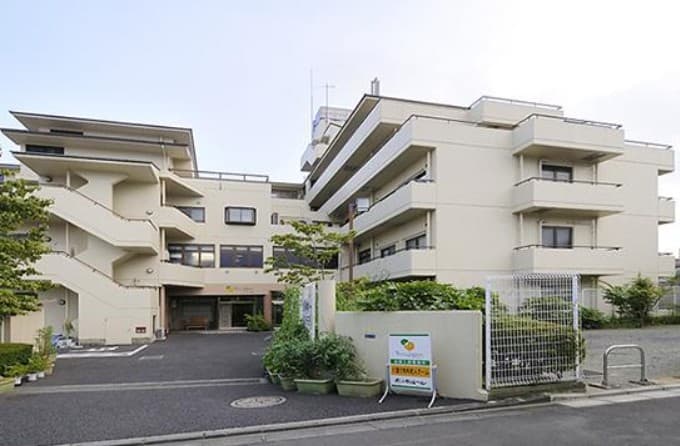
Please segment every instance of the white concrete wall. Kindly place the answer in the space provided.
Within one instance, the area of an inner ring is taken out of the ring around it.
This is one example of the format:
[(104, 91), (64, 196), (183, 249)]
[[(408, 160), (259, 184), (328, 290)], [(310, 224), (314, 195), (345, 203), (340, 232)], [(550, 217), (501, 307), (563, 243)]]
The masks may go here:
[(486, 400), (487, 395), (483, 388), (482, 354), (483, 350), (482, 333), (482, 316), (479, 311), (407, 311), (403, 312), (336, 312), (335, 328), (337, 334), (351, 337), (366, 368), (369, 375), (384, 378), (388, 359), (388, 334), (393, 333), (431, 333), (433, 360), (438, 369), (438, 391), (444, 397), (480, 400)]

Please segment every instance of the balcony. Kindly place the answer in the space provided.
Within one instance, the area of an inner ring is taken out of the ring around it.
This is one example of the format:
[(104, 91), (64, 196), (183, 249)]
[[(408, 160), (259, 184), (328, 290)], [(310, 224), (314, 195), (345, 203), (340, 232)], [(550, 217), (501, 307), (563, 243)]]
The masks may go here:
[[(372, 281), (378, 281), (410, 277), (434, 277), (436, 274), (436, 250), (432, 247), (425, 247), (419, 249), (401, 250), (392, 255), (384, 257), (377, 257), (363, 264), (355, 265), (353, 273), (355, 278), (367, 277)], [(342, 273), (342, 280), (348, 280), (348, 268), (343, 266)]]
[(195, 237), (199, 229), (197, 223), (182, 212), (174, 207), (170, 206), (161, 206), (156, 217), (154, 219), (157, 225), (161, 228), (165, 228), (166, 232), (166, 239), (191, 239)]
[(605, 216), (624, 211), (624, 198), (622, 184), (574, 180), (570, 181), (556, 181), (538, 177), (533, 177), (516, 184), (513, 193), (513, 213), (525, 213), (548, 210), (559, 211), (565, 211), (590, 216)]
[[(379, 201), (373, 204), (369, 210), (357, 216), (354, 222), (354, 228), (357, 236), (369, 234), (377, 229), (383, 230), (411, 219), (427, 210), (433, 210), (436, 206), (436, 186), (431, 180), (415, 180), (403, 185)], [(347, 233), (349, 226), (345, 225), (342, 230)]]
[(570, 249), (551, 248), (540, 245), (529, 245), (516, 248), (513, 253), (513, 268), (516, 272), (535, 273), (570, 273), (586, 275), (614, 275), (623, 274), (623, 252), (619, 247), (574, 246)]
[(563, 114), (562, 107), (557, 105), (533, 102), (490, 96), (482, 96), (470, 106), (470, 120), (477, 121), (486, 124), (508, 126), (512, 126), (531, 113), (540, 113), (548, 115), (561, 117)]
[(672, 253), (659, 253), (658, 258), (658, 275), (664, 277), (670, 277), (676, 275), (675, 262), (675, 258)]
[(643, 141), (625, 140), (625, 145), (627, 152), (627, 156), (633, 161), (656, 166), (659, 174), (661, 175), (673, 172), (675, 167), (674, 152), (671, 145), (648, 142)]
[(583, 160), (591, 162), (600, 162), (624, 154), (624, 133), (620, 125), (593, 121), (586, 121), (540, 114), (533, 114), (518, 123), (513, 132), (513, 140), (514, 154), (540, 157), (548, 155), (553, 159), (574, 160)]
[(204, 277), (204, 269), (180, 264), (164, 261), (160, 263), (159, 280), (162, 285), (166, 285), (190, 287), (198, 288), (203, 287), (205, 282)]
[(659, 197), (658, 202), (658, 206), (659, 224), (675, 223), (675, 200), (671, 197)]

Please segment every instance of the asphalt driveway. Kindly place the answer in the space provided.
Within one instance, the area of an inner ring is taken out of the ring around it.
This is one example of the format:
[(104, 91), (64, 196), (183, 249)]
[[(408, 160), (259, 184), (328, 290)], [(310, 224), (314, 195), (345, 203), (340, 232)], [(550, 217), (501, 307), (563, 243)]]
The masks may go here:
[[(53, 376), (0, 395), (0, 446), (49, 445), (219, 429), (425, 407), (428, 398), (392, 396), (379, 406), (376, 401), (341, 397), (337, 395), (317, 396), (282, 391), (280, 387), (266, 383), (262, 378), (261, 358), (267, 334), (235, 333), (217, 335), (192, 333), (172, 335), (167, 341), (155, 343), (131, 357), (59, 359)], [(232, 408), (229, 403), (240, 397), (283, 395), (288, 399), (284, 404), (270, 408), (250, 409)], [(462, 404), (470, 401), (442, 399), (436, 405)]]

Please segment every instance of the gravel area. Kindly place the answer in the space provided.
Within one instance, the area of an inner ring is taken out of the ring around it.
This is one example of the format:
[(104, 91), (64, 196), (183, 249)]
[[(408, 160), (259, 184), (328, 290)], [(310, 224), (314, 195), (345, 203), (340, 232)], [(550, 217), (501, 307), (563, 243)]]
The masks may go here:
[[(637, 344), (643, 347), (647, 358), (647, 374), (650, 379), (668, 377), (680, 377), (680, 325), (636, 329), (621, 329), (589, 330), (583, 331), (587, 344), (587, 355), (584, 366), (587, 371), (602, 372), (602, 356), (607, 347), (617, 344)], [(610, 358), (610, 364), (627, 364), (639, 362), (639, 354), (633, 351), (629, 352), (611, 353)], [(639, 377), (639, 371), (635, 369), (620, 369), (609, 372), (615, 378), (635, 379)]]

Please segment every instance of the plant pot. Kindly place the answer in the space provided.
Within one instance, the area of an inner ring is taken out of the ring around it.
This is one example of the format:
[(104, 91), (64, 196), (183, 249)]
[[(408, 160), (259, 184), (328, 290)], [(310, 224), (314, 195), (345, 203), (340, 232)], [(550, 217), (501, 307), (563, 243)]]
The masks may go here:
[(14, 390), (13, 389), (15, 385), (15, 379), (13, 378), (0, 378), (0, 393), (8, 392), (12, 390)]
[(366, 398), (377, 397), (382, 391), (383, 379), (370, 379), (360, 381), (337, 381), (337, 388), (338, 394), (342, 396)]
[(33, 382), (37, 381), (38, 378), (37, 373), (29, 373), (27, 376), (28, 383), (29, 382)]
[(37, 372), (37, 377), (38, 379), (42, 379), (45, 378), (46, 374), (46, 372), (44, 371), (39, 371), (41, 372)]
[(335, 384), (332, 378), (326, 379), (295, 379), (295, 384), (297, 385), (298, 391), (302, 393), (313, 394), (327, 394), (332, 393), (335, 389)]
[(279, 375), (280, 383), (284, 391), (293, 391), (297, 389), (297, 386), (295, 380), (291, 377), (287, 377)]
[(45, 374), (48, 375), (48, 376), (53, 374), (54, 370), (54, 364), (52, 363), (50, 363), (45, 371)]
[(14, 386), (21, 386), (23, 382), (23, 376), (18, 376), (13, 378), (14, 380)]
[(281, 380), (278, 374), (271, 374), (270, 376), (270, 380), (272, 384), (277, 385), (281, 385)]

